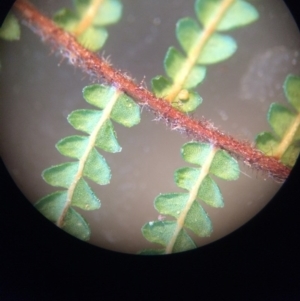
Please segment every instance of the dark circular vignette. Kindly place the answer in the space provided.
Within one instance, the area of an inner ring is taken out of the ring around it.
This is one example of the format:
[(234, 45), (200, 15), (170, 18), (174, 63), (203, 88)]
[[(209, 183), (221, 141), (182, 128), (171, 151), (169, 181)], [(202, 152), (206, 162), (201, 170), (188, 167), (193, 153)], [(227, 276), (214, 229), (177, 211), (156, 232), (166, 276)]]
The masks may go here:
[[(0, 233), (0, 300), (90, 300), (90, 296), (106, 299), (116, 298), (145, 299), (145, 297), (160, 299), (166, 296), (188, 296), (195, 295), (209, 300), (222, 299), (230, 296), (230, 300), (300, 300), (300, 289), (298, 283), (300, 276), (299, 242), (300, 232), (299, 222), (300, 168), (300, 159), (297, 163), (288, 179), (270, 203), (248, 223), (233, 233), (218, 241), (190, 252), (158, 257), (148, 257), (122, 254), (104, 250), (76, 239), (58, 229), (42, 217), (25, 198), (10, 177), (2, 161), (0, 165), (1, 182)], [(299, 12), (296, 1), (286, 0), (286, 2), (300, 27)], [(0, 3), (0, 13), (2, 14), (10, 8), (13, 1), (2, 1)]]

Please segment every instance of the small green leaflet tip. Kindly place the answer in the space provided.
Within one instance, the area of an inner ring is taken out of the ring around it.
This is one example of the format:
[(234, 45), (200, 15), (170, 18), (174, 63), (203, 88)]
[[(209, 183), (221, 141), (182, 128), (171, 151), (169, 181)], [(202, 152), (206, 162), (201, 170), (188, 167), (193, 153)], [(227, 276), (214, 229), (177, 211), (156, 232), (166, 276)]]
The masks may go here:
[(285, 81), (283, 86), (285, 95), (291, 105), (299, 112), (300, 112), (300, 76), (290, 75), (288, 75)]
[(0, 38), (10, 41), (19, 40), (20, 38), (20, 32), (21, 32), (19, 23), (16, 17), (11, 13), (9, 13), (5, 19), (1, 27), (0, 28)]

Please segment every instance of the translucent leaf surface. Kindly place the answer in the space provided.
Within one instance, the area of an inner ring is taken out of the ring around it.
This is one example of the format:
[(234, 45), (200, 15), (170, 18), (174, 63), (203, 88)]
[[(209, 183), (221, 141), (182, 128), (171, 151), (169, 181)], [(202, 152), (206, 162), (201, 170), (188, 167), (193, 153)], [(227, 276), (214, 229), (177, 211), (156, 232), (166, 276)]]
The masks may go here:
[[(164, 246), (167, 246), (177, 226), (177, 223), (173, 221), (156, 221), (154, 222), (150, 222), (144, 225), (142, 229), (142, 232), (145, 238), (151, 242), (160, 244)], [(175, 252), (180, 252), (196, 248), (196, 246), (190, 237), (186, 233), (184, 230), (181, 230), (177, 238), (172, 251)]]
[(90, 85), (83, 88), (83, 96), (86, 101), (92, 105), (97, 107), (103, 110), (114, 96), (117, 90), (113, 87), (97, 84), (92, 84), (94, 85)]
[[(282, 162), (285, 164), (290, 165), (288, 166), (293, 167), (297, 160), (300, 153), (300, 140), (296, 140), (288, 147), (282, 158)], [(291, 157), (288, 157), (289, 156)]]
[(107, 0), (102, 3), (100, 8), (97, 13), (94, 19), (93, 24), (99, 26), (105, 26), (111, 24), (116, 23), (120, 20), (122, 12), (122, 5), (120, 1), (114, 0)]
[[(68, 117), (69, 123), (75, 128), (90, 134), (94, 130), (102, 115), (102, 112), (93, 110), (76, 110), (71, 113)], [(121, 151), (121, 148), (117, 140), (115, 132), (112, 124), (110, 120), (106, 120), (102, 125), (97, 135), (95, 145), (108, 152), (112, 152), (113, 153)], [(57, 146), (62, 154), (65, 154), (65, 150), (61, 148), (69, 148), (68, 153), (72, 153), (72, 157), (79, 158), (83, 153), (82, 151), (84, 150), (89, 140), (83, 137), (76, 140), (75, 138), (67, 137), (58, 142)], [(75, 146), (75, 147), (79, 149), (71, 149)], [(84, 140), (84, 142), (79, 140), (79, 139)], [(64, 146), (61, 145), (63, 142)], [(74, 139), (76, 141), (71, 141)]]
[(90, 230), (89, 226), (83, 217), (73, 209), (69, 208), (65, 218), (64, 223), (62, 227), (63, 230), (79, 239), (84, 240), (84, 241), (89, 240), (90, 236)]
[(81, 177), (77, 183), (77, 184), (74, 191), (71, 203), (71, 205), (78, 207), (85, 210), (92, 210), (99, 209), (100, 207), (100, 201), (93, 192), (86, 182)]
[(282, 105), (277, 103), (273, 103), (270, 107), (268, 114), (268, 120), (273, 129), (275, 133), (278, 137), (283, 137), (286, 131), (294, 121), (296, 116), (294, 113), (293, 113), (288, 109)]
[(68, 188), (71, 185), (78, 170), (79, 162), (67, 162), (69, 163), (65, 163), (53, 166), (49, 168), (44, 170), (42, 174), (43, 179), (49, 184), (53, 186), (60, 187)]
[[(54, 223), (59, 219), (65, 206), (67, 199), (67, 191), (59, 191), (46, 196), (38, 201), (35, 205), (36, 209), (48, 219)], [(88, 225), (84, 219), (81, 215), (71, 208), (69, 208), (63, 223), (62, 229), (72, 235), (82, 240), (88, 240), (90, 236), (90, 229)]]
[[(174, 216), (176, 219), (181, 214), (186, 205), (189, 198), (189, 194), (185, 193), (171, 193), (169, 194), (162, 194), (157, 197), (154, 201), (155, 207), (161, 214)], [(209, 236), (212, 231), (212, 227), (211, 222), (209, 218), (204, 210), (197, 201), (194, 201), (185, 219), (184, 226), (190, 229), (199, 236)]]
[(286, 79), (284, 85), (284, 90), (286, 97), (291, 105), (300, 113), (300, 77), (298, 76), (289, 75)]
[[(276, 138), (275, 138), (273, 134), (268, 132), (264, 132), (259, 134), (256, 138), (256, 147), (269, 156), (273, 156), (277, 149), (280, 143), (280, 141)], [(297, 159), (300, 152), (300, 141), (296, 141), (290, 145), (289, 146), (280, 159), (281, 162), (286, 165), (291, 167), (295, 164)]]
[[(229, 36), (218, 34), (216, 33), (210, 36), (210, 37), (204, 46), (197, 61), (200, 64), (210, 64), (219, 62), (228, 58), (236, 51), (237, 47), (235, 40)], [(189, 18), (185, 18), (178, 21), (176, 31), (178, 40), (183, 48), (187, 54), (192, 53), (193, 48), (198, 44), (202, 34), (203, 34), (203, 31), (194, 20)]]
[(165, 77), (161, 76), (157, 76), (153, 78), (151, 82), (152, 84), (152, 89), (154, 93), (157, 97), (163, 98), (167, 96), (168, 95), (171, 88), (171, 84)]
[[(127, 127), (132, 127), (140, 122), (140, 110), (138, 105), (129, 97), (125, 94), (121, 93), (118, 97), (110, 115), (113, 120)], [(88, 86), (83, 89), (83, 95), (87, 102), (102, 109), (106, 107), (108, 103), (114, 96), (116, 92), (115, 88), (97, 84)]]
[(256, 140), (256, 147), (266, 154), (266, 155), (273, 156), (273, 155), (279, 144), (279, 141), (275, 138), (273, 134), (268, 132), (263, 132), (258, 135), (257, 136), (255, 142)]
[(189, 53), (191, 49), (195, 46), (199, 40), (201, 35), (201, 30), (197, 22), (194, 20), (190, 18), (183, 18), (178, 21), (176, 25), (176, 35), (179, 42), (182, 47), (186, 53)]
[[(95, 15), (93, 20), (93, 24), (99, 26), (103, 26), (115, 23), (120, 19), (122, 12), (122, 4), (117, 0), (105, 0), (103, 1), (99, 1), (97, 2), (101, 4), (98, 7), (97, 13)], [(84, 15), (91, 6), (90, 6), (92, 1), (90, 0), (74, 0), (76, 9), (79, 14), (80, 15)]]
[[(240, 27), (249, 24), (258, 19), (259, 15), (256, 9), (250, 4), (242, 0), (238, 0), (233, 2), (233, 3), (225, 13), (217, 26), (217, 30), (229, 30), (236, 27)], [(201, 23), (206, 26), (215, 18), (217, 13), (221, 6), (222, 0), (197, 0), (195, 3), (195, 10), (198, 17)]]
[(203, 49), (198, 59), (198, 63), (201, 64), (210, 64), (219, 62), (227, 59), (231, 56), (233, 55), (237, 48), (237, 45), (235, 41), (232, 37), (224, 35), (217, 34), (213, 34), (209, 39), (203, 48)]
[[(225, 151), (223, 150), (218, 150), (215, 155), (212, 162), (210, 167), (209, 172), (223, 179), (228, 180), (236, 180), (239, 176), (240, 172), (238, 162)], [(211, 145), (204, 143), (192, 142), (184, 144), (181, 150), (181, 154), (185, 161), (202, 166), (207, 159), (211, 151)]]
[[(207, 175), (202, 181), (200, 187), (198, 191), (198, 197), (206, 203), (211, 206), (216, 207), (223, 207), (224, 205), (221, 193), (216, 183)], [(201, 169), (187, 167), (179, 169), (175, 172), (175, 181), (178, 186), (185, 189), (190, 190), (195, 186), (196, 182), (200, 175)]]
[(294, 166), (296, 162), (300, 152), (300, 141), (298, 141), (291, 145), (290, 145), (283, 155), (281, 159), (281, 162), (286, 165), (292, 167)]
[(191, 89), (194, 88), (203, 81), (206, 75), (206, 68), (201, 66), (194, 66), (189, 73), (185, 81), (183, 88), (187, 89)]
[(0, 28), (0, 38), (10, 41), (17, 40), (21, 39), (20, 38), (20, 26), (16, 17), (11, 13), (9, 13), (6, 17), (2, 24)]
[(86, 133), (91, 134), (94, 129), (96, 125), (99, 121), (102, 115), (102, 112), (98, 110), (80, 109), (72, 112), (68, 117), (68, 122), (76, 129), (82, 131)]
[(198, 168), (184, 167), (186, 168), (181, 168), (177, 170), (176, 171), (174, 175), (176, 184), (180, 187), (184, 189), (186, 189), (190, 191), (193, 187), (199, 176), (201, 170)]
[(122, 148), (120, 146), (117, 140), (116, 134), (114, 130), (113, 126), (110, 120), (106, 120), (103, 124), (97, 135), (95, 145), (108, 152), (114, 153), (119, 152), (120, 152)]
[(53, 20), (59, 27), (63, 28), (69, 32), (72, 32), (76, 26), (79, 21), (79, 19), (77, 15), (70, 10), (66, 8), (63, 8), (54, 14), (53, 19)]
[(106, 29), (104, 28), (89, 27), (89, 28), (84, 31), (83, 33), (78, 36), (78, 42), (86, 48), (94, 52), (99, 50), (105, 43), (108, 37), (108, 33)]
[(225, 180), (235, 180), (239, 178), (240, 172), (239, 166), (237, 160), (236, 160), (225, 151), (223, 150), (218, 150), (213, 159), (212, 163), (210, 167), (209, 172)]
[(83, 171), (83, 175), (87, 177), (95, 182), (100, 185), (105, 185), (109, 183), (111, 178), (111, 174), (110, 169), (106, 162), (106, 161), (103, 156), (98, 153), (96, 149), (92, 149), (86, 161)]
[(207, 237), (211, 235), (213, 229), (212, 228), (212, 224), (210, 219), (205, 211), (198, 201), (195, 200), (192, 205), (187, 215), (185, 220), (184, 225), (185, 226), (190, 229), (196, 234), (201, 237)]
[(197, 247), (194, 242), (184, 229), (181, 229), (181, 230), (178, 235), (173, 248), (172, 251), (172, 253), (182, 252), (194, 249)]
[(59, 191), (52, 193), (42, 198), (35, 204), (35, 208), (41, 213), (48, 219), (54, 223), (58, 220), (64, 208), (67, 201), (67, 191)]
[(113, 108), (111, 115), (111, 118), (116, 122), (121, 124), (126, 127), (131, 127), (139, 123), (140, 121), (140, 109), (138, 105), (128, 96), (126, 94), (122, 93), (119, 97), (117, 101), (117, 102)]
[(88, 146), (89, 138), (85, 136), (81, 136), (75, 135), (74, 136), (70, 136), (62, 139), (56, 144), (56, 147), (61, 154), (66, 156), (69, 157), (80, 159), (86, 150), (87, 146)]
[(174, 221), (151, 221), (143, 226), (142, 231), (143, 234), (145, 238), (151, 242), (160, 244), (166, 247), (168, 243), (172, 237), (176, 227), (177, 223)]
[(188, 201), (189, 195), (188, 193), (170, 193), (168, 194), (160, 194), (154, 201), (154, 205), (158, 212), (165, 215), (170, 215), (176, 218), (178, 218), (183, 209)]
[(203, 180), (199, 189), (198, 193), (198, 197), (202, 200), (207, 204), (211, 206), (216, 208), (223, 207), (224, 205), (223, 198), (219, 188), (217, 184), (212, 179), (208, 174)]
[(181, 149), (181, 154), (183, 158), (185, 161), (190, 163), (195, 164), (202, 166), (205, 162), (211, 151), (211, 147), (209, 144), (205, 143), (191, 142), (187, 142), (189, 143), (184, 144)]
[[(176, 82), (178, 77), (180, 78), (181, 72), (182, 68), (183, 69), (187, 59), (178, 51), (173, 47), (170, 47), (166, 55), (164, 63), (165, 68), (166, 72), (170, 78), (172, 78), (174, 82)], [(199, 66), (195, 66), (191, 71), (185, 81), (184, 84), (183, 88), (188, 89), (194, 88), (195, 87), (201, 82), (202, 82), (206, 74), (206, 68)]]

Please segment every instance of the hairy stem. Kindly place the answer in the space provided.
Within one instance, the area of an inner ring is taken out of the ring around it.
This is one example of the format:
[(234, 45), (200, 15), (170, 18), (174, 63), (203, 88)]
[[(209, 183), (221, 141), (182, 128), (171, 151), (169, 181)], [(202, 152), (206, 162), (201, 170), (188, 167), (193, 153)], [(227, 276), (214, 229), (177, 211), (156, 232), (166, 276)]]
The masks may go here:
[(224, 149), (241, 160), (246, 164), (252, 167), (267, 173), (267, 175), (279, 181), (284, 181), (290, 173), (290, 169), (274, 158), (265, 155), (260, 151), (252, 147), (250, 143), (238, 140), (233, 137), (222, 132), (216, 128), (209, 122), (204, 120), (200, 121), (192, 118), (172, 107), (169, 102), (155, 96), (141, 85), (137, 85), (133, 81), (95, 54), (89, 51), (80, 45), (73, 36), (56, 26), (55, 23), (42, 14), (31, 4), (25, 0), (19, 0), (15, 2), (14, 7), (20, 12), (30, 28), (57, 49), (62, 56), (68, 58), (71, 63), (80, 68), (88, 74), (95, 77), (99, 80), (103, 79), (108, 83), (113, 85), (133, 98), (136, 102), (149, 108), (156, 114), (158, 119), (162, 119), (172, 128), (186, 133), (195, 140), (210, 143), (217, 147)]

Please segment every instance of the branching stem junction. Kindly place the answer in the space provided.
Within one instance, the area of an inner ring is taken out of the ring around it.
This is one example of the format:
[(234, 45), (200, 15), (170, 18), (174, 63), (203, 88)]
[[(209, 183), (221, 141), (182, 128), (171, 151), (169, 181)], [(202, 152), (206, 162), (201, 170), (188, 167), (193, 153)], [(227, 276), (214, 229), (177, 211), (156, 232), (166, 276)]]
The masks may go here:
[(173, 129), (177, 129), (187, 134), (195, 140), (210, 143), (214, 146), (225, 150), (253, 168), (263, 171), (269, 176), (278, 181), (284, 181), (290, 173), (290, 169), (273, 157), (267, 156), (255, 148), (248, 142), (238, 140), (233, 137), (222, 132), (216, 128), (209, 122), (205, 120), (201, 121), (194, 119), (172, 107), (170, 103), (161, 98), (157, 98), (149, 91), (141, 85), (137, 85), (136, 83), (121, 72), (115, 69), (108, 63), (97, 55), (87, 50), (79, 44), (73, 36), (57, 26), (48, 18), (42, 14), (31, 4), (26, 0), (17, 0), (14, 5), (15, 9), (19, 11), (29, 27), (43, 39), (51, 44), (62, 56), (67, 58), (73, 64), (81, 69), (88, 74), (100, 80), (104, 80), (130, 96), (139, 104), (147, 107), (156, 114), (157, 118), (163, 120)]

